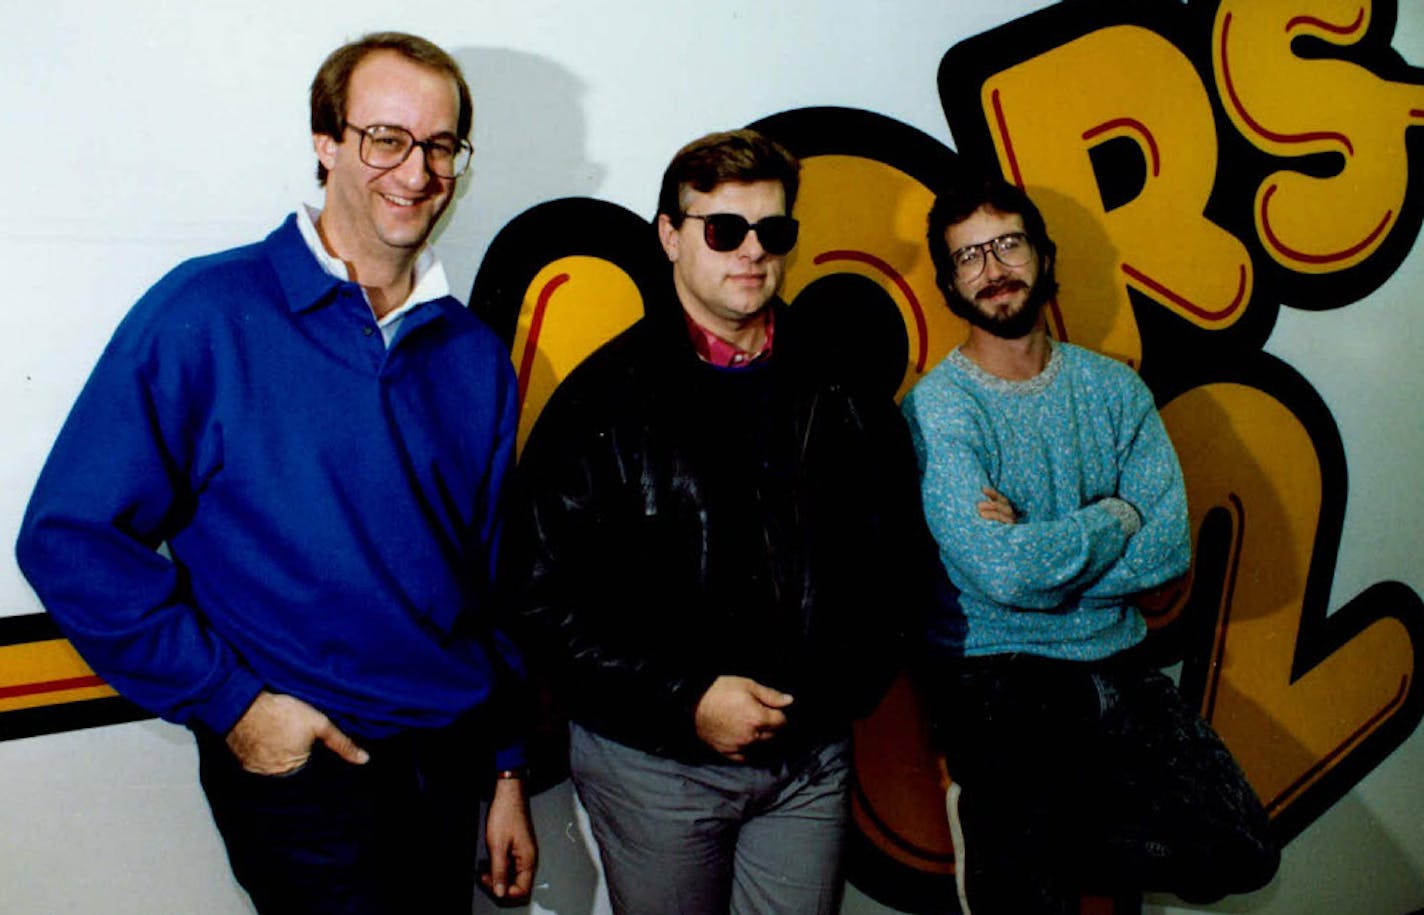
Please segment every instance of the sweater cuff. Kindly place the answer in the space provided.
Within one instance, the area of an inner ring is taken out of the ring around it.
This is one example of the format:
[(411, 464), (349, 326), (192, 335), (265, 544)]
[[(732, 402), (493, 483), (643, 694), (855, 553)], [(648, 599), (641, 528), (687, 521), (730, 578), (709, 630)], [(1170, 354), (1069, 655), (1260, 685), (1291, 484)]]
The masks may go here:
[(263, 683), (247, 669), (238, 668), (213, 696), (197, 708), (192, 716), (218, 736), (225, 736), (243, 716), (264, 687)]
[(1122, 527), (1126, 536), (1130, 537), (1139, 531), (1142, 525), (1142, 519), (1140, 513), (1128, 502), (1116, 497), (1106, 497), (1097, 503), (1115, 517)]
[(496, 772), (524, 768), (527, 764), (526, 748), (522, 741), (517, 741), (506, 746), (496, 748), (494, 756), (494, 768)]

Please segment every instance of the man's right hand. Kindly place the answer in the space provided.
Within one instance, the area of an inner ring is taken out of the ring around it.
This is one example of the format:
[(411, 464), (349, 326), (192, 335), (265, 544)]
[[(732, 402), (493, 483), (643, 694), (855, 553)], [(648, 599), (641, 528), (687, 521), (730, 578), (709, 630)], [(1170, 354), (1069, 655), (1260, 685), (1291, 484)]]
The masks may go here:
[(745, 749), (755, 743), (771, 739), (788, 720), (782, 710), (793, 702), (793, 697), (746, 677), (723, 675), (717, 678), (700, 699), (695, 711), (696, 730), (700, 738), (717, 752), (734, 762), (745, 762)]
[(364, 764), (369, 758), (369, 754), (335, 726), (322, 712), (297, 698), (263, 690), (226, 736), (226, 743), (246, 771), (263, 775), (284, 775), (295, 771), (307, 762), (314, 744), (319, 740), (339, 756), (352, 764)]
[(993, 487), (986, 486), (981, 489), (985, 499), (977, 503), (976, 507), (980, 517), (989, 520), (1011, 525), (1017, 523), (1018, 515), (1010, 500)]

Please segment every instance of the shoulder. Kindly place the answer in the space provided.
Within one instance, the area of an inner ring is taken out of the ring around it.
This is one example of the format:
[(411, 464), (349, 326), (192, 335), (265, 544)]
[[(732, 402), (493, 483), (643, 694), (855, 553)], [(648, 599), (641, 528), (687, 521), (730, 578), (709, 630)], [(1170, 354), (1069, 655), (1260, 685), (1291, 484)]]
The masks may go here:
[(496, 361), (508, 363), (510, 359), (508, 347), (482, 317), (450, 294), (429, 302), (426, 307), (436, 308), (447, 325), (447, 334), (459, 341), (460, 345), (481, 358), (496, 357)]
[(913, 421), (947, 421), (963, 409), (976, 402), (972, 383), (958, 365), (952, 353), (943, 359), (920, 379), (905, 396), (902, 402), (902, 411)]
[(338, 281), (323, 270), (302, 238), (295, 215), (290, 215), (262, 240), (187, 260), (168, 272), (144, 294), (126, 319), (126, 330), (141, 336), (172, 330), (194, 332), (215, 322), (249, 319), (270, 309), (287, 308), (294, 294), (314, 301)]
[(644, 318), (599, 347), (575, 367), (558, 384), (541, 410), (531, 435), (530, 446), (537, 447), (536, 440), (548, 441), (552, 435), (562, 441), (571, 436), (594, 434), (628, 418), (636, 420), (642, 412), (641, 406), (660, 383), (649, 363), (658, 356)]
[(259, 242), (193, 258), (179, 264), (155, 284), (141, 301), (155, 301), (175, 304), (194, 309), (231, 297), (234, 290), (249, 287), (266, 288), (274, 282), (276, 277), (264, 253), (265, 242)]
[(1068, 343), (1054, 344), (1063, 358), (1065, 370), (1072, 377), (1090, 382), (1094, 388), (1117, 399), (1140, 403), (1153, 404), (1153, 396), (1146, 384), (1132, 367), (1122, 361), (1086, 348)]
[(110, 350), (138, 353), (206, 339), (216, 326), (242, 319), (244, 310), (274, 305), (282, 301), (279, 285), (259, 242), (185, 261), (171, 270), (154, 284), (127, 313), (111, 340)]
[(554, 397), (566, 400), (572, 399), (591, 404), (610, 398), (622, 399), (653, 383), (658, 372), (655, 365), (667, 359), (668, 353), (660, 352), (646, 319), (642, 319), (601, 345), (570, 372), (555, 391)]
[(1118, 384), (1133, 385), (1142, 385), (1141, 380), (1131, 366), (1117, 359), (1087, 348), (1071, 343), (1054, 342), (1054, 346), (1058, 351), (1066, 367), (1077, 373), (1098, 377)]

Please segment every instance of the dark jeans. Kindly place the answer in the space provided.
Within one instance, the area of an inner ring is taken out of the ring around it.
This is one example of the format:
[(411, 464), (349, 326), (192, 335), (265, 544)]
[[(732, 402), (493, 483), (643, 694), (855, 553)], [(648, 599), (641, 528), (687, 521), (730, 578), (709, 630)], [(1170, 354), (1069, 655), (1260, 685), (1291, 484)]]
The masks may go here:
[(467, 914), (472, 910), (482, 782), (493, 761), (464, 726), (376, 741), (357, 741), (372, 754), (366, 765), (351, 765), (318, 743), (306, 765), (288, 776), (260, 776), (243, 771), (221, 738), (197, 731), (201, 780), (235, 875), (263, 915), (391, 915), (417, 912)]
[(1181, 699), (1169, 677), (1122, 658), (1090, 663), (1049, 660), (1021, 654), (961, 659), (932, 670), (923, 678), (937, 742), (954, 783), (950, 808), (962, 896), (973, 915), (1076, 912), (1080, 892), (1166, 891), (1198, 904), (1262, 887), (1274, 875), (1280, 854), (1259, 801), (1220, 738)]

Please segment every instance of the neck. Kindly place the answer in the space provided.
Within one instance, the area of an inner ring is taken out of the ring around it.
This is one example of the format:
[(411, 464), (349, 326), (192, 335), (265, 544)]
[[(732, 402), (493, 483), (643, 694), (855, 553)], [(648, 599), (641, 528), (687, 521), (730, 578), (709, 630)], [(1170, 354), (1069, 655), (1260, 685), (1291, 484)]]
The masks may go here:
[(717, 336), (744, 352), (755, 353), (765, 345), (766, 337), (766, 313), (764, 309), (745, 321), (735, 323), (729, 322), (704, 323), (697, 315), (693, 315), (694, 320)]
[(361, 253), (331, 232), (321, 216), (315, 225), (319, 238), (327, 251), (346, 265), (350, 278), (364, 288), (374, 315), (379, 319), (403, 304), (411, 293), (414, 283), (414, 264), (420, 252), (418, 248), (391, 254)]
[(683, 309), (696, 324), (745, 352), (755, 352), (761, 349), (766, 339), (766, 326), (769, 304), (748, 316), (735, 319), (719, 316), (699, 304), (688, 296), (682, 295), (679, 288), (679, 298)]
[(961, 348), (962, 353), (987, 373), (1006, 380), (1026, 380), (1036, 377), (1045, 367), (1051, 354), (1051, 344), (1044, 325), (1041, 320), (1032, 332), (1022, 338), (1014, 339), (1000, 338), (980, 328), (971, 326), (968, 339)]

